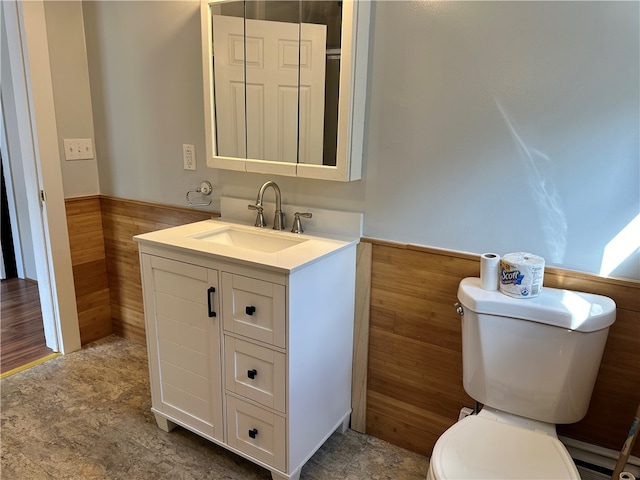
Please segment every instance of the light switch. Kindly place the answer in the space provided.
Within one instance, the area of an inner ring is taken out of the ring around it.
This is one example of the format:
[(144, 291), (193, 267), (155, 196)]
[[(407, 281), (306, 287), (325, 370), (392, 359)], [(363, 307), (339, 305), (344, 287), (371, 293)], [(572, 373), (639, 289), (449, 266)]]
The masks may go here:
[(94, 158), (92, 140), (90, 139), (64, 139), (65, 160), (77, 160), (90, 159)]

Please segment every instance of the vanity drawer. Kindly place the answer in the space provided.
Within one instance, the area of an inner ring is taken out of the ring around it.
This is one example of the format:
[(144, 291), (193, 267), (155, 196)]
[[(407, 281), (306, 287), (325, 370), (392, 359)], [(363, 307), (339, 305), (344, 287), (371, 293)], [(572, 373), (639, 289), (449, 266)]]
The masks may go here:
[(285, 418), (227, 394), (227, 419), (228, 445), (282, 471), (286, 469), (286, 422)]
[(226, 389), (237, 394), (248, 398), (266, 406), (285, 413), (286, 371), (286, 357), (283, 353), (232, 337), (225, 335)]
[(222, 272), (223, 325), (225, 330), (231, 332), (283, 348), (285, 347), (285, 286), (226, 272)]

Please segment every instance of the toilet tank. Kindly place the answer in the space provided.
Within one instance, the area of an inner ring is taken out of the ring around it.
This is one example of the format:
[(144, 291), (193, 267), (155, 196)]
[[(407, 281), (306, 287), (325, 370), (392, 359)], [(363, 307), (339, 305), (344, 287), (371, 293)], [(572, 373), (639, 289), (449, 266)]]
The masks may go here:
[(526, 299), (513, 298), (496, 291), (483, 290), (479, 278), (464, 278), (458, 287), (458, 299), (462, 306), (463, 384), (467, 393), (482, 404), (520, 416), (550, 423), (573, 423), (582, 419), (587, 411), (604, 349), (610, 325), (614, 323), (616, 311), (614, 301), (604, 296), (545, 287), (539, 296)]

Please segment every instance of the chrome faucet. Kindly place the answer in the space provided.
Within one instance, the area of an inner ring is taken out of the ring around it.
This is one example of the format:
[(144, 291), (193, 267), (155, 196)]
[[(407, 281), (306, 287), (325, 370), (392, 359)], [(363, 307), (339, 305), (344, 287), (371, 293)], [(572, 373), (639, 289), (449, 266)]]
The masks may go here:
[(258, 211), (255, 223), (256, 227), (264, 228), (266, 225), (263, 212), (263, 199), (265, 191), (269, 186), (274, 189), (276, 206), (273, 229), (278, 230), (285, 230), (285, 216), (281, 209), (281, 194), (280, 189), (276, 183), (272, 181), (266, 181), (261, 187), (258, 193), (256, 203), (255, 205), (248, 205), (249, 209)]

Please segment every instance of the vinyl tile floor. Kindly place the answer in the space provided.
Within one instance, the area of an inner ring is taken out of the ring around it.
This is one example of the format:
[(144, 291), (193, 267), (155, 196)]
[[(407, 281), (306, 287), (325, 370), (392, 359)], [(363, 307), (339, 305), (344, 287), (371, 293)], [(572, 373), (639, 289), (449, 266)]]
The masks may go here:
[[(0, 441), (1, 463), (0, 478), (20, 480), (106, 479), (201, 480), (266, 480), (271, 478), (269, 471), (180, 427), (167, 434), (159, 429), (150, 410), (151, 405), (146, 351), (145, 347), (114, 335), (86, 346), (78, 352), (58, 357), (4, 379), (0, 382), (1, 399), (0, 408), (1, 420)], [(349, 430), (343, 435), (335, 432), (302, 469), (301, 480), (425, 480), (429, 459), (375, 438)]]

